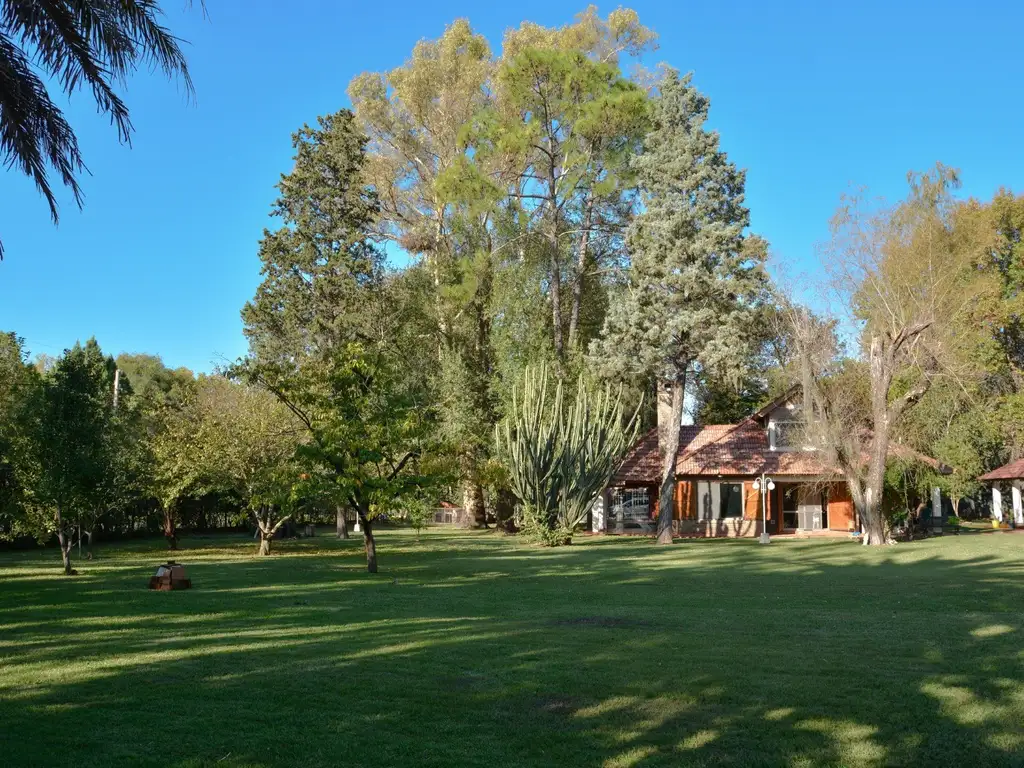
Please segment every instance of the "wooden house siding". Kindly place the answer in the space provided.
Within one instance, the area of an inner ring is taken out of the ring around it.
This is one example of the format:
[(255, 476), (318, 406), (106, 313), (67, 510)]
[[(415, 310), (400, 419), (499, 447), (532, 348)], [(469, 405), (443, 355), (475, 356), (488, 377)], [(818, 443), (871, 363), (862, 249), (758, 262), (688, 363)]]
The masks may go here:
[(696, 495), (694, 492), (693, 483), (689, 481), (679, 481), (676, 488), (675, 499), (674, 519), (678, 520), (689, 519), (696, 519)]
[(828, 517), (828, 526), (830, 530), (847, 531), (853, 529), (855, 517), (853, 503), (847, 484), (843, 482), (830, 484), (827, 503)]
[(744, 496), (744, 501), (743, 518), (746, 520), (760, 520), (761, 516), (760, 503), (760, 491), (754, 488), (753, 482), (743, 482)]

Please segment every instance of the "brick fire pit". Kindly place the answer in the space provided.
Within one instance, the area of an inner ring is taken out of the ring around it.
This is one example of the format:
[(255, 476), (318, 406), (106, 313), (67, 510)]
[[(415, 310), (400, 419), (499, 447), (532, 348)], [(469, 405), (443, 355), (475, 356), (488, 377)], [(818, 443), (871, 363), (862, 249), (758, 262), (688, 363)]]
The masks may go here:
[(170, 561), (158, 567), (156, 573), (149, 581), (149, 589), (164, 591), (187, 589), (191, 588), (191, 582), (183, 565)]

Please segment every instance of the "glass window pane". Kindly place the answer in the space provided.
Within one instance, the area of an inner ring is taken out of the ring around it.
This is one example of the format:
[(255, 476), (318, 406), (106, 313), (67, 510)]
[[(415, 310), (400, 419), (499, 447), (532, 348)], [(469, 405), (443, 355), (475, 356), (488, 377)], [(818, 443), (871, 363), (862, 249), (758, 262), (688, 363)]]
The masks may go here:
[(652, 518), (650, 495), (648, 488), (616, 488), (611, 490), (611, 501), (609, 513), (609, 520), (614, 525), (625, 528), (644, 528)]
[(742, 485), (735, 483), (724, 483), (720, 485), (720, 513), (719, 517), (724, 518), (742, 517)]

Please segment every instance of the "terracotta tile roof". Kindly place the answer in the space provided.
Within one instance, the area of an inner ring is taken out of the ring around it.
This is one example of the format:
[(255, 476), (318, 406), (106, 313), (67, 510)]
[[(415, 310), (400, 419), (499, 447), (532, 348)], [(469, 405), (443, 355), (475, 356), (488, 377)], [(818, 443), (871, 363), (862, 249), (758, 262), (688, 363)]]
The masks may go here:
[(677, 476), (758, 475), (764, 472), (774, 475), (834, 475), (836, 471), (821, 461), (814, 452), (802, 451), (770, 451), (767, 433), (763, 425), (751, 418), (736, 425), (715, 425), (704, 427), (685, 449), (681, 451), (676, 464)]
[[(653, 428), (642, 436), (626, 455), (611, 482), (620, 484), (627, 483), (661, 483), (661, 466), (658, 450), (657, 428)], [(705, 428), (691, 425), (682, 425), (680, 429), (680, 451), (686, 451), (694, 439), (700, 435)], [(731, 428), (731, 425), (726, 425), (722, 428)]]
[(657, 430), (652, 429), (642, 436), (626, 454), (612, 481), (613, 484), (650, 483), (660, 483), (660, 469), (659, 464)]
[[(789, 476), (834, 477), (842, 474), (839, 468), (823, 460), (817, 452), (800, 450), (771, 451), (765, 426), (753, 417), (734, 425), (680, 426), (680, 445), (676, 466), (676, 475), (681, 477), (756, 476), (762, 473), (782, 477)], [(651, 429), (630, 449), (613, 479), (612, 484), (658, 484), (661, 476), (656, 429)], [(891, 444), (890, 454), (923, 461), (942, 471), (949, 470), (935, 460), (900, 444)], [(1019, 473), (1011, 477), (1024, 477), (1024, 460), (1017, 462)], [(985, 476), (981, 479), (1002, 479), (1011, 476), (1003, 475), (998, 478)]]
[[(680, 426), (680, 447), (676, 467), (677, 475), (695, 476), (742, 475), (757, 475), (763, 472), (785, 475), (812, 475), (831, 474), (813, 454), (801, 451), (770, 451), (765, 427), (750, 419), (735, 425)], [(652, 429), (640, 438), (626, 455), (612, 482), (616, 484), (660, 483), (661, 473), (656, 429)]]
[(1007, 480), (1020, 479), (1024, 478), (1024, 458), (1022, 458), (995, 469), (979, 477), (979, 480), (986, 481)]

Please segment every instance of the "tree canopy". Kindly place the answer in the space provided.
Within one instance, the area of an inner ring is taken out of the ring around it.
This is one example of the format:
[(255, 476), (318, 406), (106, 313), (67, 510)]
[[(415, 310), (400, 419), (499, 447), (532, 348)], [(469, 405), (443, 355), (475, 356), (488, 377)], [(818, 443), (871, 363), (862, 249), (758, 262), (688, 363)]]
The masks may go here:
[[(374, 527), (411, 510), (421, 522), (432, 503), (460, 501), (476, 527), (526, 525), (549, 543), (568, 541), (639, 427), (657, 426), (660, 463), (659, 542), (672, 542), (680, 427), (687, 405), (698, 423), (736, 423), (797, 381), (803, 385), (809, 434), (844, 474), (870, 543), (885, 540), (885, 492), (939, 483), (955, 501), (979, 496), (981, 472), (1024, 453), (1024, 198), (1002, 190), (989, 201), (959, 199), (957, 172), (943, 165), (910, 177), (906, 197), (892, 205), (852, 196), (841, 201), (823, 254), (832, 271), (832, 296), (811, 311), (773, 284), (767, 272), (768, 243), (752, 231), (744, 171), (709, 124), (711, 102), (690, 73), (642, 68), (658, 38), (630, 8), (601, 15), (592, 6), (563, 27), (524, 22), (494, 46), (463, 18), (414, 46), (405, 62), (355, 76), (348, 84), (349, 109), (338, 105), (292, 134), (293, 165), (282, 174), (258, 248), (260, 283), (241, 312), (248, 353), (223, 372), (197, 376), (147, 353), (106, 357), (94, 340), (33, 364), (16, 334), (0, 335), (0, 536), (57, 537), (69, 572), (71, 543), (98, 532), (161, 531), (174, 548), (180, 529), (247, 524), (257, 531), (265, 555), (281, 525), (313, 508), (352, 514), (361, 526), (368, 570), (379, 568)], [(76, 193), (80, 159), (74, 136), (40, 84), (47, 73), (66, 91), (86, 84), (127, 139), (127, 111), (109, 85), (145, 60), (188, 82), (187, 66), (152, 3), (73, 3), (66, 9), (0, 0), (0, 64), (19, 71), (0, 91), (0, 147), (33, 177), (52, 204), (47, 162)], [(889, 446), (899, 442), (956, 468), (950, 475), (892, 465)], [(102, 13), (110, 13), (110, 37), (88, 33)], [(23, 69), (26, 46), (39, 48), (38, 72)]]

